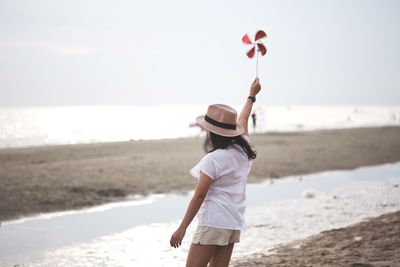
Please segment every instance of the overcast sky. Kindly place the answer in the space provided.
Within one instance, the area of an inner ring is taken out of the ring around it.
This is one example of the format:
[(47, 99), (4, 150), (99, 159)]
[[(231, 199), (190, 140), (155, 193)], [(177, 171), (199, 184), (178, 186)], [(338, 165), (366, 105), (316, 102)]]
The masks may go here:
[(247, 32), (252, 35), (259, 29), (265, 30), (269, 36), (265, 41), (268, 51), (267, 56), (260, 58), (259, 75), (264, 89), (257, 102), (269, 105), (375, 105), (400, 104), (400, 1), (377, 0), (373, 1), (362, 0), (268, 1), (219, 1), (151, 0), (141, 1), (119, 0), (114, 1), (90, 0), (0, 0), (0, 106), (59, 105), (110, 105), (197, 104), (224, 103), (233, 105), (241, 103), (246, 97), (249, 86), (255, 76), (255, 60), (248, 59), (244, 53), (250, 48), (241, 43), (241, 36)]

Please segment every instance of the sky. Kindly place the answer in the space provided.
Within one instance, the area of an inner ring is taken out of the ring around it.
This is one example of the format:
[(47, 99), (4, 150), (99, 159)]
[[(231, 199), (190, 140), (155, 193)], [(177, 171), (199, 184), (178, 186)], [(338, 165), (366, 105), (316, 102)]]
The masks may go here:
[(262, 29), (269, 35), (264, 41), (268, 51), (267, 55), (259, 59), (259, 76), (263, 89), (256, 102), (267, 105), (400, 105), (400, 1), (378, 0), (292, 0), (260, 1), (210, 0), (194, 1), (176, 0), (164, 1), (150, 0), (144, 1), (122, 0), (109, 1), (101, 0), (0, 0), (0, 106), (126, 105), (159, 105), (223, 103), (233, 105), (241, 104), (248, 96), (248, 88), (255, 77), (256, 61), (246, 57), (245, 53), (250, 48), (241, 42), (242, 35), (249, 33), (252, 37), (257, 30)]

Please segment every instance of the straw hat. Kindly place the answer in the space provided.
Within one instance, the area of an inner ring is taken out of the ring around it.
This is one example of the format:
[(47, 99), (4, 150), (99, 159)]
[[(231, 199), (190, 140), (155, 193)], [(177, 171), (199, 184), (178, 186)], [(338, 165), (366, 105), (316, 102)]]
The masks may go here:
[(243, 134), (244, 130), (242, 126), (237, 123), (237, 112), (231, 107), (226, 105), (220, 104), (214, 104), (209, 106), (207, 112), (205, 116), (201, 116), (196, 118), (196, 122), (203, 127), (211, 132), (215, 133), (222, 136), (228, 137), (232, 137), (237, 136)]

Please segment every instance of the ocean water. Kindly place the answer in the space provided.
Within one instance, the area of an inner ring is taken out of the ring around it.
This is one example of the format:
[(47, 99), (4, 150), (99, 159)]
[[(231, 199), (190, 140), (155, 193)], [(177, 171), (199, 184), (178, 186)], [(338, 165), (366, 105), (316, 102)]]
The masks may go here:
[[(164, 106), (88, 106), (54, 107), (22, 107), (0, 108), (0, 148), (83, 143), (117, 141), (190, 137), (199, 135), (200, 129), (196, 127), (189, 127), (196, 117), (205, 113), (207, 105), (166, 105)], [(257, 122), (254, 128), (250, 119), (250, 131), (259, 133), (268, 132), (306, 131), (308, 130), (395, 125), (400, 125), (400, 106), (354, 107), (342, 106), (270, 106), (255, 105), (254, 112), (257, 118)], [(239, 112), (241, 107), (235, 107)]]

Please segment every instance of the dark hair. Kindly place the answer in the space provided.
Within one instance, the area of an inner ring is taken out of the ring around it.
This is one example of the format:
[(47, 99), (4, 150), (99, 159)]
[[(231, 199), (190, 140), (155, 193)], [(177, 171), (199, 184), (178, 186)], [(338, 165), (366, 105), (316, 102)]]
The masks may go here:
[(209, 132), (210, 136), (210, 141), (212, 146), (212, 150), (209, 152), (212, 152), (218, 149), (225, 149), (231, 145), (236, 144), (240, 146), (246, 154), (249, 160), (251, 159), (255, 159), (256, 157), (256, 152), (252, 149), (250, 145), (242, 136), (228, 137), (223, 136), (216, 134), (212, 132)]

